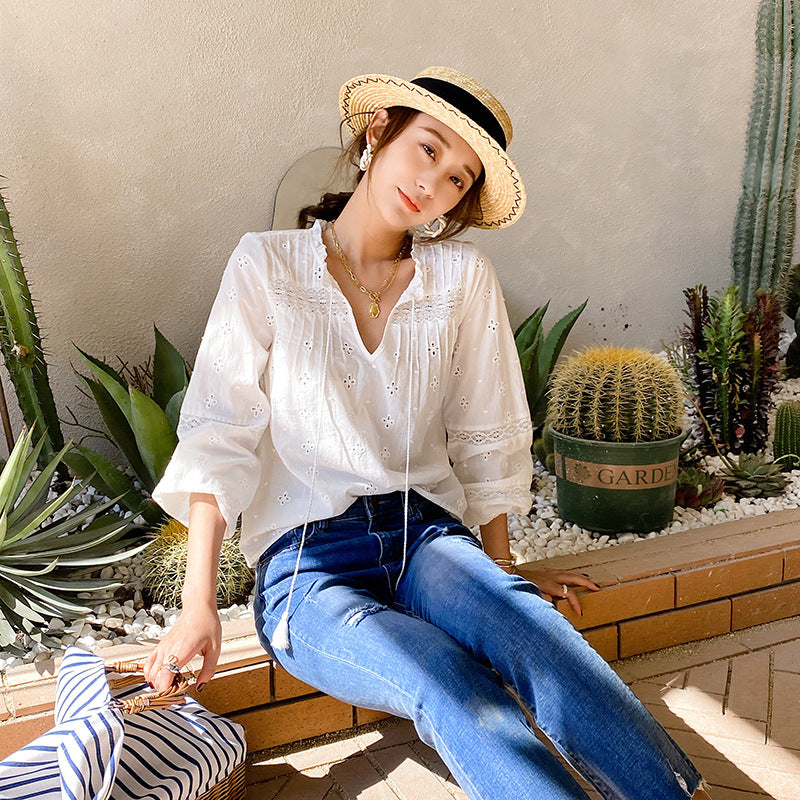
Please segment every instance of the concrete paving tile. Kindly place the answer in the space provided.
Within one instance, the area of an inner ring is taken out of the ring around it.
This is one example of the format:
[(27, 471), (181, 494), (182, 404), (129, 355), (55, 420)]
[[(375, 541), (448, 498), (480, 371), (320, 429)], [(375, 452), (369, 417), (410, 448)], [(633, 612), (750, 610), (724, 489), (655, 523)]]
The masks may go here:
[(728, 634), (705, 641), (687, 643), (652, 653), (648, 653), (615, 662), (611, 665), (622, 679), (629, 682), (703, 665), (740, 654), (748, 651), (748, 647)]
[[(327, 774), (317, 776), (304, 773), (298, 773), (291, 776), (280, 790), (279, 796), (280, 800), (330, 800), (341, 797), (338, 793), (331, 794), (331, 790), (335, 789), (333, 781)], [(250, 792), (248, 787), (248, 797)]]
[(706, 715), (713, 715), (722, 716), (723, 702), (723, 695), (713, 695), (691, 687), (684, 689), (669, 687), (661, 687), (649, 682), (641, 682), (630, 685), (632, 690), (643, 703), (661, 703), (671, 710), (680, 709)]
[(664, 687), (679, 688), (683, 688), (686, 682), (688, 674), (685, 670), (665, 675), (654, 676), (644, 679), (643, 682), (653, 684)]
[(725, 737), (729, 737), (760, 745), (766, 741), (766, 725), (758, 721), (740, 719), (734, 715), (709, 715), (682, 708), (671, 709), (661, 702), (645, 702), (644, 704), (657, 720), (668, 730), (695, 731), (703, 736), (707, 734)]
[(746, 792), (713, 785), (709, 783), (711, 796), (716, 800), (775, 800), (768, 795), (761, 792), (756, 793), (752, 792)]
[(795, 673), (800, 673), (800, 639), (774, 646), (773, 650), (774, 656), (774, 670)]
[(766, 721), (769, 698), (770, 674), (770, 654), (766, 649), (741, 656), (731, 660), (732, 665), (729, 694), (727, 700), (726, 713), (732, 712), (743, 718)]
[(784, 620), (773, 622), (742, 630), (736, 631), (731, 634), (732, 639), (750, 649), (755, 649), (794, 640), (800, 638), (800, 616), (795, 616)]
[(768, 790), (748, 774), (744, 772), (726, 760), (711, 759), (696, 757), (693, 762), (706, 781), (712, 784), (754, 793), (762, 793)]
[(778, 743), (783, 747), (800, 751), (800, 714), (798, 714), (798, 698), (800, 698), (800, 675), (792, 673), (776, 672), (773, 677), (773, 694), (771, 723), (769, 729), (769, 741)]
[(299, 771), (304, 771), (310, 768), (341, 761), (352, 756), (364, 754), (358, 737), (349, 737), (337, 741), (329, 742), (313, 747), (287, 754), (286, 759), (287, 764)]
[(333, 765), (329, 766), (329, 774), (344, 793), (345, 800), (391, 800), (406, 799), (403, 795), (399, 795), (392, 790), (366, 756), (351, 758)]
[(428, 769), (422, 760), (409, 745), (405, 744), (390, 748), (383, 749), (371, 754), (371, 758), (386, 775), (391, 784), (401, 788), (402, 792), (410, 798), (426, 798), (426, 800), (452, 800), (452, 796), (449, 792), (442, 779)]
[(247, 796), (248, 800), (274, 800), (280, 793), (283, 788), (290, 780), (289, 776), (282, 776), (271, 780), (252, 784), (248, 782), (247, 789)]
[[(733, 763), (743, 765), (763, 766), (800, 775), (800, 752), (782, 747), (777, 743), (770, 744), (745, 742), (731, 737), (717, 736), (706, 733), (701, 737), (698, 733), (688, 734), (701, 738), (712, 748)], [(680, 745), (684, 741), (680, 737), (685, 733), (676, 731), (675, 737)]]
[(699, 690), (721, 695), (725, 694), (728, 679), (729, 663), (729, 659), (723, 659), (690, 669), (687, 676), (686, 686), (691, 686)]
[(367, 748), (370, 752), (400, 744), (405, 744), (418, 739), (418, 735), (414, 726), (410, 720), (395, 719), (380, 728), (381, 738)]

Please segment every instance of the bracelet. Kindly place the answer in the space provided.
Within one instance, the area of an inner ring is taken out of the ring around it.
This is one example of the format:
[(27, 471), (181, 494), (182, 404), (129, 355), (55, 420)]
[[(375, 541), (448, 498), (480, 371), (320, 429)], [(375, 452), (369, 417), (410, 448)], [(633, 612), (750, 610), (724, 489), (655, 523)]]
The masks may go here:
[(508, 558), (503, 558), (501, 557), (497, 558), (493, 558), (494, 563), (502, 567), (512, 567), (516, 565), (516, 559), (513, 555)]

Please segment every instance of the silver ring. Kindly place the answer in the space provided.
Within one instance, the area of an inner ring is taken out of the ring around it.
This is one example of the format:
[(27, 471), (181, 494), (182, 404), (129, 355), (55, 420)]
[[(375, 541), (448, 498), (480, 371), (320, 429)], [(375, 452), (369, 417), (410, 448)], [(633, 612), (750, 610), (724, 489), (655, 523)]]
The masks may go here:
[(562, 584), (562, 596), (566, 597), (568, 593), (568, 587), (566, 584)]
[(176, 675), (180, 675), (180, 669), (175, 663), (165, 662), (160, 665), (159, 670), (166, 670)]

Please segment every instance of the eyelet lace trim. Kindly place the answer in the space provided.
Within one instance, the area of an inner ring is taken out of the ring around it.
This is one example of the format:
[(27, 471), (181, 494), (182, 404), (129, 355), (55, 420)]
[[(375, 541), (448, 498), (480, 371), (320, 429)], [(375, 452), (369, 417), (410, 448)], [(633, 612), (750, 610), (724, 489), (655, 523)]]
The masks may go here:
[(346, 316), (348, 312), (346, 300), (335, 295), (331, 299), (329, 289), (322, 287), (309, 287), (285, 281), (275, 281), (271, 285), (269, 291), (274, 305), (314, 313), (328, 313), (329, 303), (335, 316)]
[(517, 486), (508, 486), (497, 488), (481, 488), (465, 487), (465, 492), (469, 505), (484, 505), (494, 502), (501, 502), (517, 509), (526, 509), (520, 513), (525, 513), (530, 509), (531, 501), (531, 494), (528, 486), (521, 484)]
[(531, 430), (531, 423), (529, 419), (521, 418), (508, 423), (500, 427), (496, 428), (473, 430), (448, 430), (448, 438), (465, 444), (474, 445), (494, 444), (526, 434)]
[[(414, 322), (432, 322), (445, 320), (453, 316), (462, 303), (464, 294), (462, 287), (458, 286), (447, 289), (444, 293), (422, 298), (416, 302), (414, 314)], [(392, 319), (396, 323), (408, 324), (411, 320), (411, 309), (409, 304), (405, 304), (395, 308)]]

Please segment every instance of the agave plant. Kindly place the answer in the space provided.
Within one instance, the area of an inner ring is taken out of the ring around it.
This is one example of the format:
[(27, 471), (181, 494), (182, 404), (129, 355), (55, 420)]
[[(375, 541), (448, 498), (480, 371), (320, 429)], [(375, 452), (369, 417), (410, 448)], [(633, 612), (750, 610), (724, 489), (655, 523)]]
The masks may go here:
[(94, 503), (75, 513), (67, 513), (68, 504), (86, 487), (83, 483), (74, 484), (53, 499), (49, 498), (51, 480), (69, 444), (56, 454), (36, 478), (32, 480), (32, 472), (45, 441), (44, 436), (31, 448), (32, 432), (26, 431), (18, 438), (0, 475), (0, 647), (19, 654), (18, 637), (22, 632), (35, 641), (51, 645), (58, 643), (44, 632), (51, 618), (74, 618), (90, 612), (90, 608), (64, 595), (88, 592), (106, 592), (120, 585), (112, 581), (84, 576), (92, 570), (127, 558), (142, 550), (148, 543), (133, 544), (125, 534), (131, 528), (130, 519), (102, 513), (118, 501), (114, 500)]
[(557, 321), (546, 337), (543, 331), (543, 319), (549, 306), (549, 302), (536, 309), (517, 329), (514, 336), (520, 360), (533, 429), (533, 443), (537, 444), (542, 435), (547, 409), (547, 388), (551, 374), (569, 333), (588, 302), (584, 302)]
[(158, 524), (164, 513), (148, 497), (162, 476), (177, 443), (177, 428), (180, 409), (189, 380), (189, 371), (185, 362), (173, 345), (155, 327), (155, 352), (152, 363), (152, 380), (141, 370), (127, 375), (77, 348), (81, 358), (91, 373), (91, 377), (79, 376), (97, 404), (105, 427), (104, 436), (117, 447), (145, 491), (138, 489), (125, 473), (91, 449), (80, 445), (65, 457), (65, 461), (76, 475), (87, 480), (107, 496), (120, 496), (120, 501), (133, 512), (141, 514), (152, 524)]

